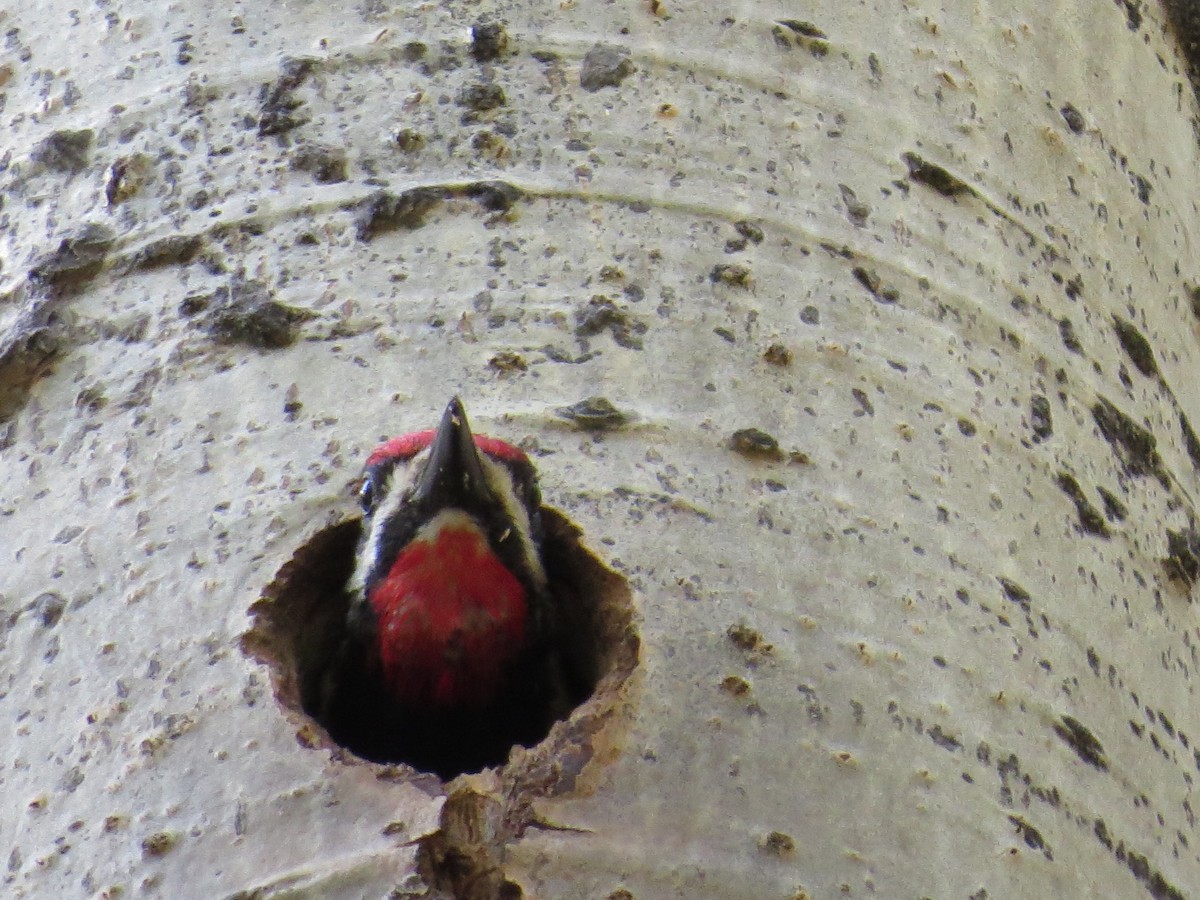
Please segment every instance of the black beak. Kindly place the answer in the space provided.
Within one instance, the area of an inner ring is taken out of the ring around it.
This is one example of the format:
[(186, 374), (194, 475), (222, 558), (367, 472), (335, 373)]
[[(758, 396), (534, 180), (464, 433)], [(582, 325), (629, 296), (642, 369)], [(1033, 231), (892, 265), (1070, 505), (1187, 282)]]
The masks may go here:
[(427, 507), (440, 508), (445, 507), (468, 508), (495, 503), (488, 485), (481, 460), (461, 402), (458, 397), (454, 397), (448, 405), (430, 447), (429, 458), (416, 484), (411, 500)]

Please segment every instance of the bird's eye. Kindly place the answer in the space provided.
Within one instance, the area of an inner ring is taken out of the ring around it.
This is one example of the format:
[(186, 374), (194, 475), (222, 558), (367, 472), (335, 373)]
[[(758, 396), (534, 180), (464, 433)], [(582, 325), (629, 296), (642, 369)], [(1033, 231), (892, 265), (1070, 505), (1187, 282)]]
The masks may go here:
[(359, 492), (359, 500), (364, 512), (369, 515), (372, 512), (375, 500), (375, 486), (372, 478), (368, 475), (364, 480)]

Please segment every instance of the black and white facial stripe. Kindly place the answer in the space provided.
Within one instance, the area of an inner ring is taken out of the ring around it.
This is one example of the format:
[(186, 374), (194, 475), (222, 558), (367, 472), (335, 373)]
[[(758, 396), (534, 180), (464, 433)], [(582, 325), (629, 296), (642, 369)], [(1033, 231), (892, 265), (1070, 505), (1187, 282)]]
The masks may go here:
[[(450, 510), (432, 498), (413, 499), (430, 460), (431, 448), (427, 446), (410, 458), (388, 457), (368, 467), (360, 494), (364, 509), (364, 533), (351, 586), (364, 600), (376, 583), (387, 575), (399, 552), (427, 528), (436, 527), (439, 514)], [(487, 537), (499, 560), (534, 592), (544, 591), (547, 579), (539, 555), (541, 537), (540, 494), (532, 465), (525, 458), (496, 458), (485, 452), (478, 452), (487, 490), (466, 492), (453, 508), (465, 513)]]

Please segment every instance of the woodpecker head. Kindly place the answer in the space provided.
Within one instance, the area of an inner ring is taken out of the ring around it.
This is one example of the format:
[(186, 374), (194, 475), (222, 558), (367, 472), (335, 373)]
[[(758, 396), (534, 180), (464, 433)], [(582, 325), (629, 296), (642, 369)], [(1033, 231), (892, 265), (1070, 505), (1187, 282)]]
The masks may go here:
[(369, 650), (377, 660), (384, 686), (396, 702), (432, 709), (483, 706), (493, 698), (524, 651), (538, 639), (539, 609), (547, 585), (540, 555), (540, 496), (532, 464), (522, 451), (502, 441), (471, 433), (461, 401), (452, 399), (437, 429), (407, 434), (385, 442), (369, 456), (360, 497), (366, 518), (352, 588), (356, 594), (356, 616), (365, 621)]

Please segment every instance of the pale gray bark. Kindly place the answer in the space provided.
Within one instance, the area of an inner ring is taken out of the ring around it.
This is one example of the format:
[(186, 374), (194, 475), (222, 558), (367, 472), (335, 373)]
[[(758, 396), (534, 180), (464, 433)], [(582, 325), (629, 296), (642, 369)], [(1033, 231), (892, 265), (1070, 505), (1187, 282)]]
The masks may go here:
[[(1194, 897), (1200, 877), (1194, 794), (1200, 751), (1194, 687), (1197, 465), (1196, 171), (1195, 100), (1159, 7), (1134, 2), (825, 4), (537, 3), (406, 4), (55, 2), (10, 6), (4, 22), (0, 322), (2, 641), (0, 664), (0, 850), (6, 896), (524, 896), (533, 897)], [(535, 751), (455, 786), (346, 759), (301, 714), (278, 703), (265, 658), (290, 652), (248, 632), (251, 607), (315, 533), (354, 514), (353, 478), (377, 438), (431, 425), (451, 394), (462, 394), (477, 428), (534, 449), (547, 500), (583, 529), (585, 543), (629, 579), (640, 652), (633, 675), (614, 671), (595, 700)], [(595, 395), (610, 400), (629, 422), (588, 432), (559, 411)], [(421, 846), (435, 863), (463, 854), (466, 876), (417, 869)], [(474, 46), (471, 25), (502, 25)]]

